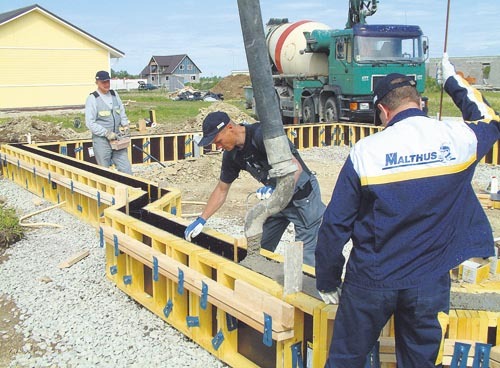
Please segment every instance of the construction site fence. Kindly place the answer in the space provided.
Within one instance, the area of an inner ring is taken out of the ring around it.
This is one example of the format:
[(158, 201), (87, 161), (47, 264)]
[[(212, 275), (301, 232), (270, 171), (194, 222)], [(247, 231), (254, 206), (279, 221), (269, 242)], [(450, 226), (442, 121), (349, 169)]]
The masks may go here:
[[(324, 304), (319, 298), (300, 292), (284, 295), (283, 286), (276, 281), (238, 264), (246, 253), (246, 239), (239, 239), (207, 228), (190, 243), (183, 238), (187, 222), (181, 217), (182, 209), (181, 192), (175, 188), (161, 188), (155, 183), (111, 170), (35, 146), (18, 144), (1, 146), (0, 161), (3, 176), (40, 197), (54, 203), (64, 203), (65, 210), (95, 226), (105, 260), (106, 276), (128, 295), (224, 362), (234, 367), (323, 367), (327, 358), (337, 306)], [(456, 342), (497, 344), (500, 340), (500, 312), (465, 310), (451, 310), (445, 337), (444, 364), (450, 364)], [(395, 367), (394, 338), (394, 324), (391, 319), (380, 336), (380, 358), (383, 367)], [(295, 127), (310, 133), (297, 135), (304, 143), (322, 137), (313, 133), (319, 127)], [(491, 350), (490, 367), (500, 367), (498, 346)], [(307, 274), (314, 277), (314, 270), (304, 265)], [(175, 135), (170, 138), (178, 142), (182, 135)], [(262, 256), (272, 256), (263, 249)], [(279, 256), (273, 255), (274, 260), (282, 261)], [(472, 363), (473, 349), (468, 356)], [(141, 139), (150, 142), (152, 137)]]
[[(161, 162), (176, 161), (200, 156), (208, 151), (214, 151), (216, 146), (201, 148), (197, 145), (202, 136), (202, 132), (175, 133), (160, 135), (135, 135), (131, 137), (131, 145), (128, 152), (130, 163), (135, 164), (143, 164)], [(309, 124), (285, 126), (284, 129), (287, 136), (299, 150), (315, 147), (323, 147), (336, 146), (351, 147), (361, 139), (376, 133), (383, 128), (367, 124), (349, 124), (333, 123), (331, 124)], [(65, 141), (38, 143), (37, 145), (53, 152), (62, 154), (86, 162), (96, 163), (93, 153), (92, 141), (90, 140)], [(500, 161), (499, 145), (498, 141), (481, 162), (488, 164), (499, 165)]]

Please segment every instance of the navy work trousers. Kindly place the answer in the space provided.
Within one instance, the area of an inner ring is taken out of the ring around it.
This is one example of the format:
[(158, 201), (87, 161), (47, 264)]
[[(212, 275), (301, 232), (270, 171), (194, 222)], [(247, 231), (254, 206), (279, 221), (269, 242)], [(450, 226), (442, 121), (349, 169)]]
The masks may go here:
[(397, 368), (414, 368), (443, 367), (440, 361), (440, 347), (446, 328), (449, 309), (450, 293), (450, 278), (448, 272), (433, 282), (413, 288), (398, 290), (371, 290), (352, 285), (347, 282), (343, 285), (338, 309), (334, 323), (334, 330), (328, 358), (325, 367), (334, 368), (365, 368), (366, 359), (380, 335), (381, 330), (386, 324), (390, 317), (394, 314)]

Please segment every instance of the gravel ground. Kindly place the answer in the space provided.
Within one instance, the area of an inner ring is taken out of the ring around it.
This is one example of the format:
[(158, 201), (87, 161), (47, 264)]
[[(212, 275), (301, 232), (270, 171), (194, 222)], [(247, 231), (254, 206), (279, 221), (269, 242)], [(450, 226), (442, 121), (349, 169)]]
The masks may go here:
[[(0, 259), (0, 307), (9, 306), (8, 315), (2, 313), (3, 323), (19, 320), (13, 331), (0, 326), (0, 345), (7, 341), (20, 339), (20, 350), (11, 362), (10, 367), (202, 367), (228, 367), (121, 291), (105, 276), (105, 251), (100, 246), (96, 229), (58, 208), (31, 218), (26, 222), (48, 222), (63, 225), (62, 229), (42, 228), (28, 231), (26, 238), (10, 247)], [(0, 179), (0, 193), (10, 207), (17, 208), (19, 214), (28, 214), (52, 205), (47, 201), (37, 207), (34, 203), (34, 195), (8, 180)], [(60, 269), (57, 265), (84, 249), (91, 251), (89, 256), (68, 269)]]
[[(203, 349), (134, 301), (116, 287), (105, 276), (105, 251), (100, 248), (96, 229), (58, 208), (30, 218), (28, 222), (45, 222), (62, 224), (62, 229), (42, 228), (28, 231), (26, 238), (10, 247), (0, 259), (0, 344), (18, 339), (17, 349), (14, 343), (11, 352), (17, 352), (10, 363), (10, 367), (158, 367), (227, 367)], [(40, 199), (9, 180), (0, 179), (0, 196), (4, 197), (9, 207), (16, 208), (21, 216), (51, 205), (48, 201), (36, 206), (34, 199)], [(336, 148), (306, 149), (302, 155), (306, 162), (313, 161), (334, 162), (343, 161), (349, 150)], [(473, 183), (475, 188), (486, 189), (492, 175), (500, 176), (500, 168), (489, 165), (479, 165)], [(212, 217), (206, 225), (239, 237), (243, 235), (243, 226), (228, 225), (228, 219)], [(59, 269), (58, 264), (86, 248), (91, 252), (89, 256), (68, 269)], [(293, 240), (293, 229), (285, 233), (284, 242)], [(317, 175), (321, 182), (330, 173), (326, 171)], [(12, 331), (4, 326), (16, 322)]]

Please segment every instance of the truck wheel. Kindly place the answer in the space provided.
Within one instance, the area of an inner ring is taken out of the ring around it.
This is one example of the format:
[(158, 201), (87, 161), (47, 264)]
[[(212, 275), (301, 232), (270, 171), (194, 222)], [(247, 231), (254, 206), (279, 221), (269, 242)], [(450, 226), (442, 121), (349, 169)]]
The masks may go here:
[(338, 111), (335, 99), (334, 97), (329, 97), (326, 102), (324, 106), (324, 114), (325, 122), (330, 123), (337, 122), (339, 117), (338, 115)]
[(314, 123), (316, 119), (316, 115), (314, 101), (312, 97), (308, 97), (303, 100), (302, 107), (302, 119), (304, 124), (313, 123)]

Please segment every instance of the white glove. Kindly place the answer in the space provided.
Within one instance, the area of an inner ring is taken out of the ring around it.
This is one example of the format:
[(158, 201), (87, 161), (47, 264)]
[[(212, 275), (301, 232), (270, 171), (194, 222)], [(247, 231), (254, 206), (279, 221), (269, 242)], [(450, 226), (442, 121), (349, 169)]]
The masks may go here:
[(456, 75), (455, 67), (451, 63), (448, 58), (448, 54), (445, 52), (442, 59), (441, 64), (442, 65), (438, 66), (436, 78), (438, 84), (440, 85), (444, 85), (444, 84), (448, 78), (453, 76)]
[(105, 136), (109, 141), (116, 140), (117, 140), (118, 137), (116, 133), (112, 131), (107, 131), (107, 134), (106, 132)]
[(186, 240), (191, 241), (191, 239), (199, 235), (203, 228), (206, 222), (202, 217), (199, 217), (186, 228), (184, 236)]
[(320, 296), (326, 304), (338, 304), (340, 298), (341, 290), (342, 289), (338, 288), (334, 291), (328, 292), (324, 292), (318, 291)]
[(267, 199), (270, 197), (274, 190), (274, 188), (270, 186), (264, 186), (262, 187), (257, 189), (256, 191), (256, 195), (258, 199), (262, 200)]
[(130, 129), (129, 125), (126, 125), (122, 127), (122, 132), (123, 136), (129, 136), (130, 134)]

